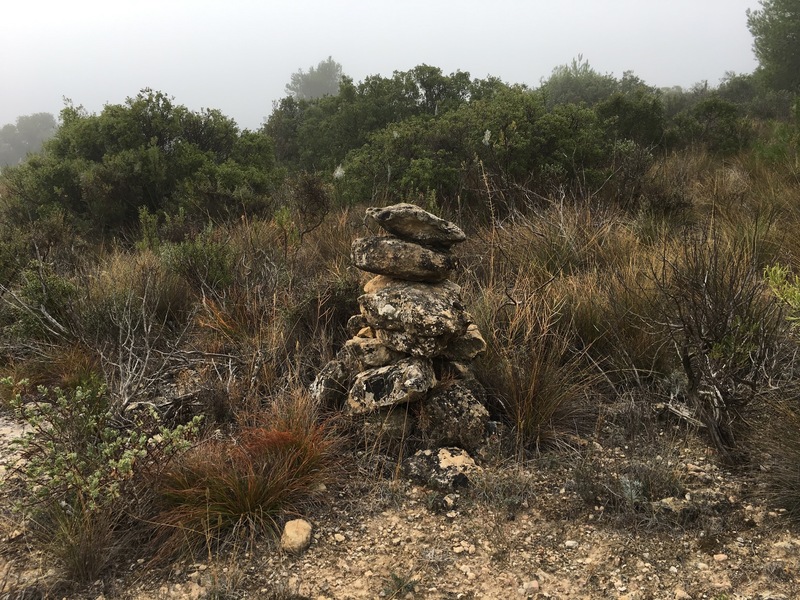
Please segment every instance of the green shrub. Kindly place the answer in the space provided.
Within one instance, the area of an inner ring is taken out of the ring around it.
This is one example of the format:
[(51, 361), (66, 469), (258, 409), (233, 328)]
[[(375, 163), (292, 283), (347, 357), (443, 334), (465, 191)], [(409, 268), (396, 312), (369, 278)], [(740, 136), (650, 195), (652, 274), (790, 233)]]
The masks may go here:
[(50, 264), (34, 261), (21, 273), (18, 290), (4, 296), (16, 320), (10, 327), (11, 335), (21, 340), (55, 341), (61, 339), (70, 339), (77, 319), (77, 305), (80, 292), (77, 286), (67, 277), (56, 273)]
[[(109, 398), (104, 386), (68, 390), (39, 388), (36, 401), (30, 401), (18, 393), (11, 404), (16, 416), (27, 424), (29, 430), (15, 442), (25, 460), (16, 470), (28, 494), (24, 504), (31, 507), (39, 503), (71, 502), (78, 498), (90, 508), (128, 496), (131, 485), (136, 485), (136, 475), (155, 467), (158, 462), (186, 447), (190, 438), (196, 433), (199, 417), (189, 424), (170, 429), (162, 425), (155, 411), (144, 415), (128, 427), (120, 427), (116, 417), (110, 410)], [(4, 385), (12, 385), (8, 379)]]
[(11, 404), (15, 414), (28, 426), (22, 437), (14, 441), (20, 452), (21, 462), (9, 466), (10, 476), (4, 484), (4, 492), (17, 491), (15, 509), (34, 523), (34, 534), (59, 562), (69, 579), (84, 582), (93, 579), (113, 558), (115, 549), (120, 549), (132, 530), (131, 515), (142, 515), (149, 501), (149, 480), (175, 454), (186, 449), (198, 430), (200, 418), (174, 428), (164, 426), (155, 412), (143, 414), (125, 427), (109, 409), (109, 398), (103, 386), (92, 388), (78, 387), (69, 391), (41, 388), (33, 399), (17, 394)]
[(717, 94), (711, 94), (695, 104), (691, 109), (676, 116), (670, 136), (677, 147), (699, 145), (715, 156), (731, 156), (749, 147), (753, 138), (752, 123), (740, 116), (738, 108), (733, 104), (722, 99)]
[(169, 244), (163, 244), (160, 249), (160, 255), (168, 269), (182, 276), (199, 292), (213, 292), (218, 291), (230, 285), (234, 277), (234, 264), (232, 254), (226, 240), (221, 237), (225, 232), (209, 225), (205, 230), (193, 238), (181, 242)]

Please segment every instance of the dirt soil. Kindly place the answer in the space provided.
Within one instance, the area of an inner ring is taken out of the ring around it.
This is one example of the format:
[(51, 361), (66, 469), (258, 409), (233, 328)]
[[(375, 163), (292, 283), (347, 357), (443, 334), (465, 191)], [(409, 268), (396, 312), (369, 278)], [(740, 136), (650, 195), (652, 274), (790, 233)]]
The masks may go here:
[[(6, 515), (0, 533), (0, 598), (183, 599), (261, 598), (274, 600), (407, 598), (442, 599), (656, 599), (771, 600), (800, 598), (800, 532), (779, 512), (764, 503), (750, 473), (724, 470), (695, 434), (670, 425), (648, 434), (650, 442), (635, 446), (617, 431), (606, 431), (577, 449), (551, 452), (522, 466), (492, 460), (490, 450), (483, 457), (484, 470), (471, 489), (434, 491), (399, 478), (380, 477), (371, 469), (376, 457), (355, 459), (360, 468), (326, 491), (326, 501), (305, 516), (315, 526), (310, 548), (299, 557), (280, 553), (274, 541), (263, 540), (198, 560), (186, 560), (165, 571), (150, 570), (140, 558), (121, 565), (107, 578), (80, 590), (59, 584), (57, 567), (27, 542), (24, 526)], [(631, 474), (644, 465), (653, 473), (679, 481), (680, 495), (648, 499)], [(13, 421), (0, 420), (0, 432), (5, 439), (16, 431)]]

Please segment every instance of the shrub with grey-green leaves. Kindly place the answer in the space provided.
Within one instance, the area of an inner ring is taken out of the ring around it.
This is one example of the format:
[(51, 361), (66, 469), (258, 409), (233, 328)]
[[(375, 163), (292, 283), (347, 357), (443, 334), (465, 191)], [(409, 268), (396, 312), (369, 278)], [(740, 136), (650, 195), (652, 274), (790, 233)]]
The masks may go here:
[[(39, 388), (33, 399), (17, 393), (10, 404), (14, 414), (25, 423), (25, 433), (13, 442), (23, 460), (11, 468), (7, 485), (19, 484), (24, 492), (17, 508), (24, 513), (32, 513), (40, 505), (49, 503), (70, 504), (79, 502), (90, 508), (99, 507), (118, 500), (132, 502), (137, 495), (135, 488), (142, 483), (143, 477), (158, 470), (163, 462), (187, 447), (197, 432), (200, 422), (199, 416), (187, 424), (170, 427), (164, 424), (154, 410), (130, 420), (123, 420), (112, 411), (105, 387), (101, 385), (96, 387), (79, 387), (69, 390)], [(13, 385), (9, 380), (3, 380), (4, 385)]]

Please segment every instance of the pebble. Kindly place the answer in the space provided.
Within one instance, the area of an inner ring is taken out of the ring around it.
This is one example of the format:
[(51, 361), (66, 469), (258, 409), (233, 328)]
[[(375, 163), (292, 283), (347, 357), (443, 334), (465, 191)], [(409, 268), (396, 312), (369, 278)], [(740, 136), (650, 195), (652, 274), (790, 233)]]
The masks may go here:
[(577, 548), (580, 544), (576, 541), (574, 540), (569, 540), (564, 543), (564, 547), (571, 549)]
[(538, 580), (531, 580), (524, 583), (522, 587), (522, 593), (525, 594), (535, 593), (539, 591), (539, 584)]
[(337, 543), (341, 543), (345, 541), (345, 536), (340, 533), (336, 533), (335, 535), (334, 533), (334, 539)]
[(727, 560), (728, 560), (728, 555), (723, 553), (719, 553), (714, 555), (713, 558), (715, 562), (723, 562)]

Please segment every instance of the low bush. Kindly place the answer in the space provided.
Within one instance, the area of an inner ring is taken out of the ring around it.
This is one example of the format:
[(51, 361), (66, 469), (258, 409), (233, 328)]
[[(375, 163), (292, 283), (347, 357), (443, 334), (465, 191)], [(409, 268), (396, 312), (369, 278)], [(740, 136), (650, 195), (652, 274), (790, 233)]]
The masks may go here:
[(767, 384), (781, 368), (778, 359), (782, 342), (785, 338), (783, 312), (777, 300), (769, 291), (763, 275), (763, 266), (759, 264), (758, 241), (728, 240), (712, 231), (710, 235), (689, 235), (674, 251), (664, 250), (661, 267), (651, 274), (651, 282), (658, 290), (657, 301), (664, 312), (662, 318), (654, 320), (653, 326), (669, 338), (677, 351), (679, 363), (687, 382), (685, 399), (705, 426), (711, 442), (729, 460), (743, 450), (737, 440), (741, 429), (746, 427), (747, 412)]
[(209, 226), (202, 232), (193, 238), (176, 243), (162, 244), (160, 248), (160, 255), (167, 268), (185, 278), (198, 293), (219, 291), (232, 283), (234, 268), (233, 257), (222, 229), (215, 229)]
[[(27, 426), (25, 434), (14, 442), (19, 449), (20, 461), (8, 466), (10, 475), (2, 491), (15, 499), (15, 510), (34, 524), (33, 532), (64, 570), (64, 575), (70, 580), (83, 582), (93, 579), (112, 559), (114, 552), (132, 532), (131, 515), (141, 515), (149, 500), (147, 480), (167, 464), (170, 458), (188, 446), (199, 425), (199, 417), (188, 424), (170, 428), (163, 425), (155, 412), (146, 413), (126, 423), (110, 410), (110, 400), (103, 386), (65, 390), (40, 388), (32, 398), (16, 393), (12, 402), (14, 412)], [(24, 381), (14, 387), (25, 389)], [(6, 379), (4, 385), (15, 385)]]
[(686, 491), (674, 468), (664, 459), (654, 461), (644, 458), (633, 458), (625, 464), (622, 470), (618, 472), (616, 467), (612, 470), (600, 458), (589, 453), (581, 458), (574, 470), (574, 477), (576, 492), (590, 506), (601, 507), (614, 518), (621, 519), (623, 523), (628, 522), (651, 524), (667, 524), (668, 520), (659, 520), (657, 501), (669, 498), (682, 498)]

